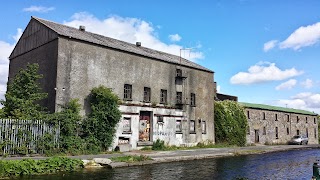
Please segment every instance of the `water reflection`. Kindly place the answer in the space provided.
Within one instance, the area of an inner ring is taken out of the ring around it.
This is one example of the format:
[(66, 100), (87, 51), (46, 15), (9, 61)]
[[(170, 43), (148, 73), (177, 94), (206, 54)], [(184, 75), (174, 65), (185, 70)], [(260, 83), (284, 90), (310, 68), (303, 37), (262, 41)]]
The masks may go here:
[(137, 179), (141, 180), (184, 179), (182, 180), (195, 179), (219, 179), (236, 179), (237, 177), (241, 177), (251, 179), (290, 179), (294, 180), (305, 179), (311, 179), (312, 173), (312, 165), (315, 160), (320, 158), (320, 153), (318, 149), (313, 149), (311, 150), (306, 150), (282, 152), (258, 155), (252, 155), (231, 157), (211, 159), (188, 161), (157, 164), (142, 166), (130, 167), (114, 169), (104, 169), (84, 170), (80, 172), (68, 173), (53, 175), (41, 176), (25, 177), (22, 179), (33, 179), (58, 180), (63, 179), (78, 180), (82, 179), (89, 180), (107, 179), (114, 180), (120, 180), (127, 179), (132, 180)]

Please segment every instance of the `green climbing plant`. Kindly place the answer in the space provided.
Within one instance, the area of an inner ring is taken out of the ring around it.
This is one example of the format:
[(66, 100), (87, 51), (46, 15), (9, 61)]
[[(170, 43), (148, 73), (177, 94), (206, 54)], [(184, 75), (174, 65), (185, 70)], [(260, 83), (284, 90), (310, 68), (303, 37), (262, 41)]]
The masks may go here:
[(219, 101), (215, 102), (214, 110), (215, 122), (214, 121), (215, 129), (215, 138), (217, 143), (227, 143), (231, 145), (244, 146), (245, 146), (246, 142), (246, 132), (248, 124), (247, 121), (244, 111), (244, 108), (236, 102), (234, 101)]

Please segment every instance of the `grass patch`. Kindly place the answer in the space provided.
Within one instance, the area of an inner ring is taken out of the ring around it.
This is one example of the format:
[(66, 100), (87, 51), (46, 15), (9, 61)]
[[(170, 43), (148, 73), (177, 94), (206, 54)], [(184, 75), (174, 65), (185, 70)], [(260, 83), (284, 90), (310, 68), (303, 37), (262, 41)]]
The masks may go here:
[(152, 160), (153, 159), (149, 157), (144, 155), (136, 156), (138, 155), (132, 155), (134, 156), (129, 155), (127, 156), (122, 156), (109, 158), (113, 161), (116, 162), (126, 162), (130, 163), (135, 162), (139, 162), (148, 160)]
[(28, 175), (32, 175), (49, 174), (62, 171), (73, 171), (78, 169), (83, 168), (83, 163), (81, 160), (77, 159), (72, 159), (64, 157), (54, 157), (43, 160), (24, 159), (22, 160), (0, 160), (0, 178), (13, 177)]
[(152, 151), (150, 150), (159, 151), (167, 151), (184, 150), (194, 149), (207, 148), (222, 148), (233, 147), (237, 147), (236, 145), (232, 145), (225, 143), (214, 144), (209, 142), (210, 143), (199, 143), (195, 146), (184, 147), (174, 146), (176, 145), (171, 146), (165, 145), (164, 141), (162, 140), (157, 139), (157, 141), (153, 143), (152, 147), (145, 147), (140, 150), (145, 151)]

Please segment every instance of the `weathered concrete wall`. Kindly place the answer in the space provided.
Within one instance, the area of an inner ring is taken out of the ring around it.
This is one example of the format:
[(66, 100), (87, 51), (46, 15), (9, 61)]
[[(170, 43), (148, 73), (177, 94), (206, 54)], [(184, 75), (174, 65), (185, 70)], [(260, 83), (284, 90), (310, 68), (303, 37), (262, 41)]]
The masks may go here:
[(55, 110), (55, 90), (56, 84), (57, 64), (58, 42), (58, 40), (55, 40), (48, 43), (34, 49), (33, 49), (26, 53), (20, 54), (11, 59), (10, 58), (9, 73), (9, 81), (11, 81), (21, 68), (25, 69), (28, 64), (39, 63), (39, 74), (43, 74), (43, 78), (39, 82), (44, 92), (48, 93), (48, 98), (41, 102), (41, 104), (47, 107), (49, 111), (54, 112)]
[[(318, 124), (316, 116), (306, 115), (284, 112), (265, 110), (246, 108), (246, 112), (250, 129), (250, 134), (247, 134), (247, 143), (255, 143), (256, 139), (256, 130), (258, 130), (259, 136), (259, 143), (264, 144), (284, 144), (288, 142), (294, 135), (297, 135), (297, 129), (303, 135), (307, 135), (307, 130), (308, 132), (309, 144), (318, 144)], [(278, 129), (278, 139), (276, 136), (276, 126)], [(265, 119), (264, 117), (263, 113), (265, 113)], [(249, 111), (249, 117), (247, 116)], [(277, 114), (277, 120), (275, 119)], [(298, 117), (299, 121), (296, 121)], [(265, 133), (263, 132), (265, 127)]]
[[(111, 88), (123, 100), (124, 88), (124, 84), (132, 84), (132, 101), (127, 102), (131, 104), (143, 104), (143, 91), (144, 87), (151, 87), (151, 103), (159, 105), (160, 99), (160, 89), (166, 89), (168, 93), (168, 106), (174, 107), (176, 100), (176, 91), (182, 91), (184, 100), (186, 103), (182, 111), (183, 115), (182, 119), (188, 121), (185, 129), (189, 129), (189, 120), (195, 120), (196, 126), (196, 133), (191, 135), (187, 131), (182, 135), (182, 143), (193, 143), (208, 140), (214, 142), (213, 103), (213, 73), (202, 71), (160, 61), (124, 52), (77, 41), (73, 39), (68, 39), (60, 38), (59, 42), (57, 86), (62, 91), (57, 91), (57, 104), (62, 104), (68, 101), (72, 98), (78, 98), (83, 107), (81, 113), (84, 115), (89, 112), (89, 106), (86, 98), (89, 94), (92, 88), (101, 85)], [(175, 82), (176, 68), (182, 69), (183, 75), (187, 77), (180, 88)], [(190, 93), (196, 93), (196, 107), (190, 107)], [(201, 121), (206, 121), (207, 129), (207, 133), (203, 136), (201, 129)], [(174, 140), (167, 140), (171, 144)], [(134, 112), (138, 114), (139, 109)], [(166, 117), (164, 121), (169, 121)], [(168, 125), (169, 130), (171, 125)], [(157, 110), (150, 110), (154, 112)]]

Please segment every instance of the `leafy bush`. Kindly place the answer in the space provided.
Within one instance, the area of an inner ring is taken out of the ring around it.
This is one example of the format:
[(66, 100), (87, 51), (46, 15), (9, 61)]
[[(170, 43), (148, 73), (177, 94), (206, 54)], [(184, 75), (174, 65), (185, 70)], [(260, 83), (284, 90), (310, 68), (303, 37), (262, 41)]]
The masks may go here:
[(81, 160), (77, 159), (71, 159), (63, 157), (54, 157), (49, 159), (41, 160), (26, 159), (20, 160), (0, 160), (0, 178), (7, 177), (20, 176), (27, 175), (46, 174), (61, 171), (73, 171), (75, 170), (83, 167), (83, 163)]
[(152, 150), (159, 150), (157, 151), (166, 150), (167, 149), (165, 145), (163, 140), (157, 139), (156, 142), (154, 142), (152, 146)]
[(243, 107), (236, 102), (232, 101), (219, 101), (215, 103), (214, 111), (215, 119), (214, 123), (215, 127), (215, 138), (217, 143), (227, 143), (232, 145), (243, 146), (246, 144), (246, 132), (248, 124), (247, 121), (244, 111)]
[(103, 86), (101, 86), (92, 89), (89, 99), (90, 99), (91, 111), (88, 118), (84, 121), (83, 132), (84, 132), (83, 136), (90, 139), (91, 142), (94, 142), (95, 145), (99, 145), (102, 150), (106, 150), (112, 143), (116, 130), (115, 128), (119, 121), (121, 117), (121, 113), (118, 107), (118, 100), (119, 100), (118, 96), (113, 93), (110, 89)]

